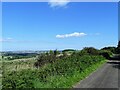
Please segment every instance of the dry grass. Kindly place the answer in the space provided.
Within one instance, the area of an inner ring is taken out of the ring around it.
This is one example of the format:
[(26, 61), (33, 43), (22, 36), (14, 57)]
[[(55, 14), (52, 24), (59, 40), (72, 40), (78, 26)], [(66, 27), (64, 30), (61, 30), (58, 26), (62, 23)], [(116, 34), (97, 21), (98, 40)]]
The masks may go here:
[(5, 61), (2, 62), (3, 68), (1, 68), (5, 71), (10, 71), (15, 70), (16, 71), (26, 69), (34, 69), (34, 63), (36, 62), (35, 58), (30, 58), (26, 59), (17, 59), (13, 60)]

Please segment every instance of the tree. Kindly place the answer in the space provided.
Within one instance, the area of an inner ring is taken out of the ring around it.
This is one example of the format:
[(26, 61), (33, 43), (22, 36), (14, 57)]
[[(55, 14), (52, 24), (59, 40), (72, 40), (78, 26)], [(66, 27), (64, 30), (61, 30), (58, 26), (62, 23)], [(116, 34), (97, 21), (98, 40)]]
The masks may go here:
[(120, 48), (120, 40), (118, 43), (118, 48)]
[(56, 48), (56, 50), (54, 50), (54, 54), (55, 56), (59, 54), (59, 52)]
[(110, 57), (112, 54), (112, 52), (108, 50), (100, 50), (99, 53), (99, 55), (101, 55), (107, 59), (108, 59), (112, 58)]
[(116, 52), (117, 50), (117, 54), (120, 54), (120, 47), (117, 47)]
[(107, 50), (113, 52), (111, 53), (116, 53), (116, 47), (105, 47), (100, 50)]
[(119, 40), (118, 45), (115, 51), (117, 53), (115, 54), (120, 54), (120, 42)]
[(51, 49), (49, 52), (50, 55), (53, 55), (54, 53)]
[(99, 54), (97, 49), (96, 49), (92, 47), (86, 47), (84, 48), (83, 48), (82, 52), (85, 52), (89, 54), (90, 55), (98, 55)]

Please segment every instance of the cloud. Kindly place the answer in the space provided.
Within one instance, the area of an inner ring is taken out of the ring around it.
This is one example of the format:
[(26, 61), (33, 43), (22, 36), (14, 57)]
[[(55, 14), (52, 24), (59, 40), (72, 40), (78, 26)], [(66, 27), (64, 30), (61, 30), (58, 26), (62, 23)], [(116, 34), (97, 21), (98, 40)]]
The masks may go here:
[(10, 42), (14, 40), (11, 38), (4, 38), (6, 39), (1, 38), (0, 41), (1, 42)]
[(71, 1), (69, 0), (51, 0), (47, 3), (51, 6), (49, 7), (64, 7)]
[(56, 35), (56, 38), (62, 38), (75, 37), (79, 37), (87, 35), (87, 34), (84, 33), (74, 32), (75, 33), (61, 35)]
[(11, 38), (0, 38), (0, 43), (40, 43), (38, 42), (45, 43), (56, 43), (54, 42), (49, 41), (37, 40), (18, 40)]
[(29, 40), (16, 40), (12, 38), (2, 38), (1, 40), (0, 38), (0, 42), (11, 42), (9, 43), (14, 42), (19, 43), (17, 42), (21, 43), (25, 43), (24, 42), (28, 43), (29, 42), (33, 42)]

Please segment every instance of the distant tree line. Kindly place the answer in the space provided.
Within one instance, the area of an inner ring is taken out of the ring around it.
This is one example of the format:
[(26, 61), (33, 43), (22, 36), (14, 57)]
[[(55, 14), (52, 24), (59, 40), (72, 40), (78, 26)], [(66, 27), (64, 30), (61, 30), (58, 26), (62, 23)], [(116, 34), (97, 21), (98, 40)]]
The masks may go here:
[(118, 47), (105, 47), (100, 50), (106, 50), (110, 51), (115, 54), (120, 54), (120, 45), (116, 46)]
[(16, 59), (29, 58), (35, 57), (39, 54), (35, 53), (6, 53), (2, 55), (2, 57), (3, 59), (12, 60)]

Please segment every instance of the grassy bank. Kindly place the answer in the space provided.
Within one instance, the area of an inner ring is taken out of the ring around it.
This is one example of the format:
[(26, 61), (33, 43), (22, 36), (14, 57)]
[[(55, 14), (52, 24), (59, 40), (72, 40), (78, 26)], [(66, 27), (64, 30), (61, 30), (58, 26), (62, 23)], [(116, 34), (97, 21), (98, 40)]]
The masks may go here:
[(86, 77), (101, 66), (107, 61), (102, 61), (100, 62), (95, 64), (90, 67), (86, 68), (85, 70), (80, 73), (79, 71), (74, 71), (73, 75), (69, 75), (65, 77), (63, 76), (58, 76), (60, 75), (56, 76), (52, 76), (48, 77), (48, 83), (42, 83), (38, 81), (36, 81), (34, 85), (35, 85), (36, 88), (51, 88), (49, 87), (56, 88), (71, 88), (78, 82)]
[(3, 88), (67, 88), (71, 87), (81, 80), (87, 76), (92, 72), (95, 70), (104, 63), (105, 63), (105, 58), (104, 58), (101, 56), (84, 55), (84, 56), (75, 55), (73, 56), (67, 57), (59, 60), (53, 63), (49, 63), (38, 69), (26, 69), (18, 71), (7, 71), (3, 72)]

